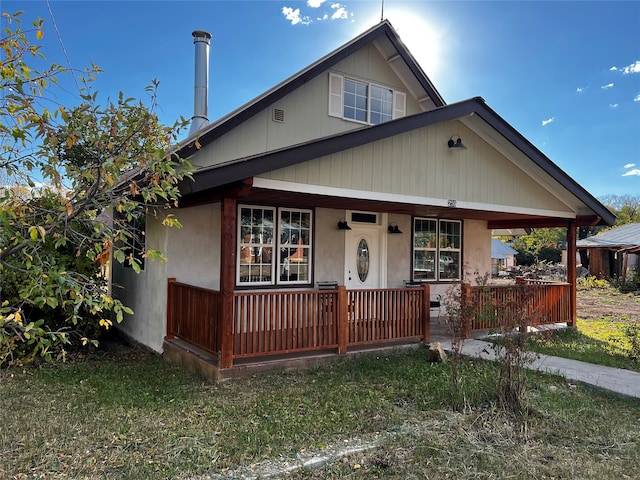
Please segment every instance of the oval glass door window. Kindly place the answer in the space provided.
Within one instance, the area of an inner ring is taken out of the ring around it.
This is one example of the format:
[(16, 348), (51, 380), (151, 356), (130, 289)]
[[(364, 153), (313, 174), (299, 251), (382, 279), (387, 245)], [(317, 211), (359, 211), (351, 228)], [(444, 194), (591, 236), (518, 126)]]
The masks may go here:
[(367, 243), (365, 239), (360, 239), (357, 250), (357, 268), (358, 276), (361, 282), (365, 282), (367, 278), (369, 273), (370, 263), (369, 248)]

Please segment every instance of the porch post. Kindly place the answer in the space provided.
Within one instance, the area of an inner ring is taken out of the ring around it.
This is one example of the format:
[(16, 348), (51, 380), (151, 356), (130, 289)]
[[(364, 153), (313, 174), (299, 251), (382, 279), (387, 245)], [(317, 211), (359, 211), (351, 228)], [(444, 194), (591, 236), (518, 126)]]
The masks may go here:
[(347, 308), (348, 296), (345, 285), (340, 285), (336, 287), (338, 292), (337, 299), (337, 320), (338, 354), (345, 354), (347, 350), (348, 336), (348, 310)]
[(574, 327), (576, 326), (577, 313), (577, 269), (576, 256), (577, 252), (576, 243), (576, 226), (574, 221), (569, 221), (567, 227), (567, 281), (570, 285), (570, 317), (567, 321), (567, 326)]
[(428, 283), (424, 283), (422, 287), (423, 291), (422, 314), (421, 316), (422, 320), (422, 330), (423, 334), (422, 343), (430, 343), (430, 309), (431, 305), (430, 300), (430, 286)]
[(237, 211), (235, 198), (225, 197), (223, 199), (221, 226), (221, 255), (220, 288), (222, 294), (221, 311), (219, 315), (220, 321), (216, 327), (218, 336), (220, 361), (220, 368), (232, 368), (233, 358), (233, 314), (234, 304), (233, 300), (235, 280), (236, 234), (235, 228)]
[(172, 284), (176, 282), (176, 278), (168, 278), (167, 291), (167, 303), (166, 326), (166, 332), (165, 339), (173, 339), (174, 335), (173, 333), (175, 329), (174, 307), (174, 303), (173, 292)]

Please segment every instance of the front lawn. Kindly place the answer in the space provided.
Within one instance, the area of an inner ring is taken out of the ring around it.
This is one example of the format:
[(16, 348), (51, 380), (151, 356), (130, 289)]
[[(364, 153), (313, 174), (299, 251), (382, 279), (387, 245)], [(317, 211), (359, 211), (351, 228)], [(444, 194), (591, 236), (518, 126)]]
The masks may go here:
[(331, 462), (319, 470), (297, 471), (286, 478), (373, 478), (396, 479), (419, 478), (640, 478), (640, 427), (640, 403), (572, 385), (561, 378), (530, 372), (527, 399), (530, 409), (528, 417), (519, 420), (495, 405), (497, 369), (492, 363), (466, 360), (461, 365), (465, 409), (461, 412), (452, 410), (451, 363), (430, 364), (425, 361), (425, 350), (406, 351), (387, 356), (373, 355), (309, 370), (266, 374), (212, 385), (153, 354), (135, 349), (93, 355), (58, 365), (47, 364), (0, 372), (0, 478), (15, 479), (43, 478), (52, 479), (110, 478), (122, 479), (191, 478), (199, 474), (212, 479), (235, 478), (259, 471), (266, 463), (280, 469), (303, 455), (320, 455), (357, 444), (378, 446)]

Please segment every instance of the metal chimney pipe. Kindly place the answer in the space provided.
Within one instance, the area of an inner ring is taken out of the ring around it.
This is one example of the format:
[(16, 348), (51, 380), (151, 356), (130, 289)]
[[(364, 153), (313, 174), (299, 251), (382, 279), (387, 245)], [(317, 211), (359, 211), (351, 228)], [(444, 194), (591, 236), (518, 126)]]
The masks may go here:
[(190, 136), (209, 123), (208, 118), (208, 95), (209, 73), (209, 50), (211, 34), (205, 31), (197, 30), (191, 33), (194, 38), (195, 50), (195, 75), (194, 98), (194, 113), (189, 133)]

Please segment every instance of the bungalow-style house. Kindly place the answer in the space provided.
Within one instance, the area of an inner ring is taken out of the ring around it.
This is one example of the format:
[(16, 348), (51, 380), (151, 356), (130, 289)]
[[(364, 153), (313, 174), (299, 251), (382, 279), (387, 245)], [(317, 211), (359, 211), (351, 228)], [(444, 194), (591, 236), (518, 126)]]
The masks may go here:
[[(161, 218), (147, 217), (144, 237), (148, 247), (166, 252), (167, 263), (147, 262), (139, 275), (117, 264), (113, 268), (114, 293), (135, 310), (118, 328), (156, 351), (184, 359), (185, 351), (207, 365), (218, 379), (267, 358), (301, 358), (401, 343), (429, 342), (430, 306), (453, 285), (472, 283), (475, 274), (490, 271), (492, 229), (566, 227), (568, 246), (575, 252), (576, 227), (583, 225), (611, 225), (615, 217), (610, 212), (478, 97), (450, 104), (443, 99), (389, 23), (385, 20), (213, 124), (206, 121), (206, 68), (210, 38), (207, 32), (193, 32), (196, 51), (196, 107), (193, 130), (177, 151), (197, 166), (193, 181), (183, 183), (179, 209), (172, 210), (183, 226), (182, 230), (161, 228)], [(549, 298), (562, 304), (551, 321), (575, 322), (575, 259), (565, 284)]]
[(640, 223), (631, 223), (576, 241), (577, 248), (587, 250), (589, 262), (589, 274), (597, 278), (620, 278), (622, 285), (635, 273), (640, 272)]

